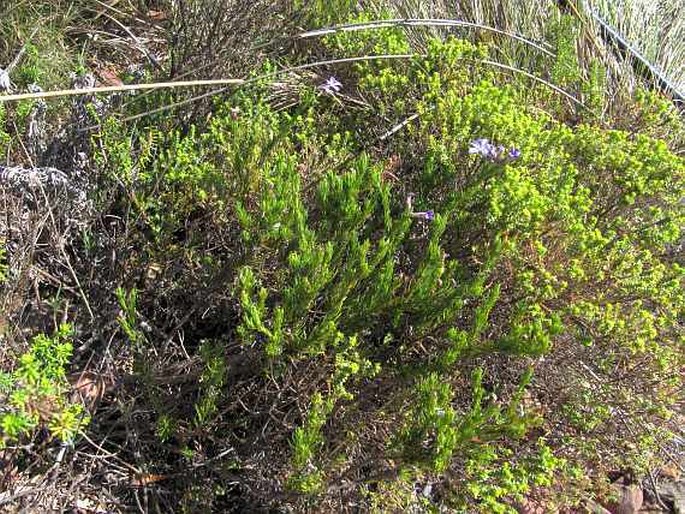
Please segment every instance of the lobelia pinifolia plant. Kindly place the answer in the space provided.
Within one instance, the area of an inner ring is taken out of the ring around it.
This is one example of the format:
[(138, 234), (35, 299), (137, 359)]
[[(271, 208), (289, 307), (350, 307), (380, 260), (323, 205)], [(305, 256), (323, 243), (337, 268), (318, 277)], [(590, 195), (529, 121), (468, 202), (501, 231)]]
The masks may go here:
[[(150, 235), (135, 240), (142, 270), (155, 264), (161, 286), (141, 297), (165, 306), (193, 298), (215, 316), (225, 332), (197, 347), (205, 367), (192, 414), (174, 411), (176, 429), (238, 445), (246, 471), (265, 462), (287, 489), (326, 500), (330, 483), (351, 472), (358, 477), (352, 486), (358, 498), (391, 488), (393, 482), (430, 480), (444, 487), (443, 506), (475, 512), (512, 512), (512, 504), (534, 489), (544, 496), (579, 473), (593, 473), (599, 467), (633, 466), (644, 445), (625, 452), (619, 441), (667, 424), (681, 380), (675, 372), (682, 364), (683, 266), (675, 252), (682, 237), (685, 161), (656, 138), (591, 124), (568, 125), (543, 109), (530, 90), (545, 87), (504, 77), (483, 62), (488, 48), (457, 39), (435, 40), (425, 54), (400, 61), (358, 62), (324, 80), (301, 86), (297, 102), (287, 109), (269, 106), (269, 85), (255, 85), (219, 102), (207, 126), (154, 135), (154, 149), (145, 136), (122, 145), (114, 125), (98, 136), (115, 158), (101, 163), (104, 172), (122, 175), (123, 201)], [(262, 418), (229, 399), (231, 358), (251, 358), (244, 372), (250, 384), (275, 383), (267, 412), (280, 421), (246, 434)], [(387, 35), (333, 34), (323, 44), (336, 49), (367, 48), (388, 52), (410, 45), (393, 28)], [(602, 414), (582, 424), (583, 411), (594, 380), (601, 381)], [(126, 147), (146, 154), (142, 165), (106, 168), (126, 157)], [(172, 444), (170, 412), (159, 413), (163, 444)], [(364, 468), (372, 448), (376, 465), (396, 471)], [(165, 343), (148, 336), (144, 344), (161, 351)], [(296, 405), (296, 420), (277, 409)], [(384, 135), (409, 117), (413, 119), (390, 137)], [(625, 430), (618, 420), (641, 419)], [(358, 101), (359, 109), (345, 109), (349, 97)], [(119, 301), (130, 306), (132, 298), (121, 291)], [(258, 461), (250, 452), (255, 445), (263, 449)], [(460, 472), (467, 480), (449, 479)]]

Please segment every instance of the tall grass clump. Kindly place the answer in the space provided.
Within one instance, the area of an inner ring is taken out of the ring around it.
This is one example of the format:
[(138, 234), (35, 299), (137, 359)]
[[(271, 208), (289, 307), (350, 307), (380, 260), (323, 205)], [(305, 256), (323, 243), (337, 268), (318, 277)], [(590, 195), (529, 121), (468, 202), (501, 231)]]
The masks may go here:
[(589, 9), (593, 10), (607, 22), (653, 65), (654, 69), (662, 73), (682, 94), (685, 89), (685, 19), (682, 15), (683, 4), (678, 2), (669, 3), (663, 2), (628, 1), (613, 2), (595, 0), (587, 3)]

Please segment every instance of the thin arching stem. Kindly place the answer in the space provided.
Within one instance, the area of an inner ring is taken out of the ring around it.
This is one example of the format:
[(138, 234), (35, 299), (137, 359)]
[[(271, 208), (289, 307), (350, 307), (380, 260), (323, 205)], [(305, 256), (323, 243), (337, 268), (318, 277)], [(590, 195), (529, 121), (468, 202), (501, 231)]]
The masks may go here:
[(501, 30), (494, 27), (482, 24), (452, 19), (430, 18), (406, 18), (402, 19), (376, 20), (360, 23), (344, 24), (307, 31), (299, 34), (297, 37), (301, 39), (320, 37), (341, 32), (347, 32), (369, 30), (392, 27), (415, 27), (419, 26), (440, 27), (462, 27), (491, 32), (511, 38), (534, 48), (549, 56), (554, 57), (553, 53), (539, 44), (516, 33)]

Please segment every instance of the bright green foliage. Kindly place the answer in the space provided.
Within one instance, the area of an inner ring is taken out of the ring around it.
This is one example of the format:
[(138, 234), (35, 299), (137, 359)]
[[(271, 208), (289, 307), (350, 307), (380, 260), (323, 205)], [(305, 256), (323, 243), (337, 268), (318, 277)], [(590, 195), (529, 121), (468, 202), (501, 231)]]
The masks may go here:
[(174, 433), (175, 429), (175, 424), (173, 420), (167, 415), (162, 415), (158, 418), (156, 429), (156, 433), (159, 438), (161, 442), (165, 443), (171, 438)]
[(315, 493), (322, 486), (320, 473), (315, 470), (308, 469), (309, 465), (313, 467), (312, 460), (323, 443), (321, 431), (326, 419), (333, 409), (334, 401), (330, 398), (324, 400), (319, 392), (314, 394), (304, 425), (296, 428), (293, 434), (293, 464), (299, 473), (292, 481), (295, 488), (305, 493)]
[[(466, 412), (458, 414), (452, 406), (454, 394), (450, 385), (436, 373), (432, 373), (418, 382), (412, 408), (408, 413), (406, 426), (400, 441), (411, 461), (415, 460), (427, 462), (436, 472), (443, 472), (449, 467), (452, 456), (457, 450), (465, 450), (506, 434), (515, 437), (524, 435), (528, 427), (540, 422), (536, 418), (519, 413), (519, 403), (524, 390), (531, 378), (530, 374), (525, 375), (520, 385), (518, 394), (514, 395), (509, 406), (504, 408), (492, 402), (486, 405), (486, 392), (483, 386), (483, 369), (476, 369), (472, 376), (472, 404)], [(416, 452), (419, 448), (422, 450), (417, 456)], [(423, 449), (429, 449), (426, 454)]]
[(606, 81), (606, 71), (598, 60), (593, 60), (590, 65), (587, 79), (581, 87), (582, 95), (582, 100), (589, 110), (594, 113), (601, 113), (605, 101)]
[(456, 506), (461, 509), (474, 509), (472, 512), (512, 514), (519, 512), (510, 505), (512, 500), (521, 501), (527, 493), (536, 488), (552, 485), (554, 476), (566, 470), (567, 464), (563, 459), (556, 458), (549, 447), (540, 438), (537, 452), (527, 459), (514, 460), (515, 454), (512, 449), (491, 444), (482, 446), (471, 452), (465, 464), (465, 472), (467, 485), (462, 497), (456, 497)]
[(141, 346), (145, 340), (145, 336), (138, 327), (138, 316), (136, 311), (137, 305), (137, 290), (134, 288), (127, 293), (123, 288), (117, 288), (116, 294), (121, 310), (118, 320), (119, 324), (131, 343), (136, 349), (140, 350)]
[(673, 142), (674, 146), (682, 145), (685, 141), (685, 129), (682, 122), (682, 114), (667, 98), (655, 91), (638, 89), (635, 93), (634, 103), (632, 107), (632, 111), (622, 125), (630, 131), (630, 127), (639, 126), (641, 134)]
[[(411, 53), (411, 48), (403, 29), (394, 27), (384, 27), (376, 30), (357, 32), (339, 32), (324, 39), (324, 43), (334, 52), (340, 55), (379, 55), (402, 54)], [(373, 14), (366, 12), (361, 12), (348, 19), (345, 23), (357, 24), (391, 18), (388, 13)], [(391, 80), (398, 80), (407, 85), (407, 77), (392, 77)], [(383, 79), (379, 76), (377, 85), (382, 83)]]
[(292, 462), (295, 469), (295, 474), (291, 476), (290, 481), (292, 487), (304, 493), (311, 494), (317, 493), (323, 484), (321, 471), (316, 467), (316, 456), (324, 444), (322, 432), (323, 427), (339, 400), (354, 400), (354, 395), (347, 390), (346, 385), (351, 379), (375, 376), (380, 370), (380, 366), (376, 365), (361, 357), (357, 349), (357, 341), (355, 337), (344, 340), (341, 333), (337, 335), (338, 345), (329, 386), (329, 393), (324, 397), (319, 391), (313, 395), (309, 409), (302, 425), (295, 429), (292, 440), (293, 457)]
[(444, 471), (448, 466), (452, 456), (461, 438), (456, 426), (456, 414), (451, 406), (453, 393), (449, 384), (442, 382), (437, 374), (431, 374), (417, 384), (416, 412), (411, 412), (410, 419), (413, 426), (409, 431), (406, 437), (409, 448), (420, 447), (423, 439), (429, 438), (433, 440), (433, 447), (429, 458), (436, 471)]
[(70, 340), (72, 333), (71, 325), (65, 324), (60, 326), (57, 332), (51, 337), (41, 334), (35, 337), (32, 341), (30, 350), (19, 358), (17, 368), (13, 372), (0, 374), (0, 395), (6, 402), (7, 410), (0, 415), (0, 446), (29, 435), (36, 428), (43, 426), (48, 428), (50, 434), (64, 442), (71, 442), (77, 434), (89, 421), (80, 404), (71, 402), (67, 395), (69, 388), (65, 373), (72, 351)]
[(354, 9), (356, 3), (352, 0), (295, 0), (293, 3), (294, 12), (305, 18), (305, 25), (314, 27), (331, 25), (347, 21), (348, 17)]
[(512, 353), (525, 354), (534, 356), (546, 354), (551, 347), (553, 338), (561, 333), (563, 329), (560, 316), (556, 314), (549, 316), (545, 314), (539, 304), (527, 305), (519, 303), (513, 316), (510, 331), (495, 344), (503, 350)]
[[(9, 74), (16, 92), (26, 92), (27, 85), (36, 84), (47, 90), (69, 87), (71, 73), (77, 69), (77, 49), (72, 46), (68, 34), (72, 28), (81, 24), (80, 15), (91, 12), (82, 2), (55, 2), (51, 0), (37, 0), (29, 2), (3, 2), (0, 6), (0, 19), (4, 20), (0, 28), (0, 60), (4, 69), (13, 64)], [(8, 103), (0, 105), (0, 151), (3, 165), (21, 164), (31, 160), (34, 156), (27, 156), (27, 135), (30, 120), (28, 116), (34, 104), (33, 100), (16, 103)], [(69, 101), (56, 100), (47, 103), (46, 118), (55, 122), (68, 117)], [(52, 123), (48, 122), (46, 127), (49, 132)], [(14, 64), (14, 60), (21, 53), (20, 57)]]
[(561, 15), (557, 21), (549, 26), (550, 38), (555, 44), (555, 61), (550, 72), (552, 83), (560, 87), (566, 87), (576, 82), (580, 79), (579, 75), (580, 71), (576, 50), (578, 23), (577, 19), (571, 15)]
[[(206, 342), (200, 349), (200, 354), (203, 360), (204, 367), (202, 376), (200, 378), (200, 395), (195, 407), (195, 421), (198, 426), (202, 426), (207, 424), (212, 416), (216, 413), (217, 405), (226, 376), (226, 364), (223, 357), (221, 347)], [(168, 432), (171, 424), (162, 417), (160, 424), (160, 437), (164, 437)]]

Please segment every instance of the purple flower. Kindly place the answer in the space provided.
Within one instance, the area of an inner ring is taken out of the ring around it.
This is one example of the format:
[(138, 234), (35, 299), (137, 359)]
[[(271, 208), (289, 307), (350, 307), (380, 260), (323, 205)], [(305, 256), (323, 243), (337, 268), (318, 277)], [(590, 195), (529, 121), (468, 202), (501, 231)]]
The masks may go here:
[(472, 141), (468, 150), (469, 154), (475, 154), (479, 155), (484, 158), (491, 159), (495, 156), (496, 150), (494, 146), (488, 139), (484, 138), (480, 138)]
[(502, 163), (508, 160), (514, 160), (520, 157), (521, 153), (520, 149), (513, 147), (508, 150), (503, 145), (495, 145), (486, 138), (481, 138), (471, 141), (468, 153), (470, 154), (475, 154), (494, 163)]
[(342, 88), (342, 83), (337, 80), (334, 76), (330, 76), (328, 80), (319, 86), (319, 89), (328, 94), (333, 94), (339, 92)]

